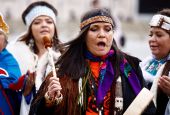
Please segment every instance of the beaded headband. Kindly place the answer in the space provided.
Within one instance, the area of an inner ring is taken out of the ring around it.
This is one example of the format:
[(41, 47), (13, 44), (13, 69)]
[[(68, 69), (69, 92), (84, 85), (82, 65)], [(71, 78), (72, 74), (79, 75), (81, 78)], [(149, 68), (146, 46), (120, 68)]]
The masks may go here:
[(80, 29), (81, 29), (90, 24), (96, 22), (105, 22), (109, 23), (113, 25), (113, 23), (112, 19), (106, 16), (95, 16), (93, 17), (88, 19), (84, 21), (80, 24)]
[(159, 27), (166, 30), (170, 30), (170, 17), (164, 16), (165, 15), (156, 14), (158, 15), (154, 15), (151, 20), (149, 24), (150, 26), (154, 26)]
[(52, 18), (55, 24), (56, 24), (56, 17), (53, 11), (49, 8), (45, 6), (37, 6), (35, 7), (27, 14), (25, 18), (26, 24), (29, 28), (30, 25), (36, 17), (43, 15), (48, 16)]

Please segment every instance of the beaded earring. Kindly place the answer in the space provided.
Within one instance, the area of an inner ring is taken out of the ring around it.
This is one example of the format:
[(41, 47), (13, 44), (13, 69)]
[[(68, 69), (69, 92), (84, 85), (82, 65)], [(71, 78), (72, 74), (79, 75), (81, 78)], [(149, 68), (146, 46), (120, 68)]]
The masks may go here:
[(29, 44), (28, 44), (31, 50), (34, 51), (34, 39), (32, 37), (29, 41)]

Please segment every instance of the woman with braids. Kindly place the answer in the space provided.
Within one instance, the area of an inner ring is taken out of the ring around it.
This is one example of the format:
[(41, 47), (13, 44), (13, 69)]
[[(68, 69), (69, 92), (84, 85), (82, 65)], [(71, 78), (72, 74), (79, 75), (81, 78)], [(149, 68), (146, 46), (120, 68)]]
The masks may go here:
[[(151, 87), (151, 91), (155, 94), (154, 103), (156, 105), (157, 109), (157, 115), (170, 115), (170, 103), (167, 105), (169, 99), (168, 98), (170, 95), (170, 9), (165, 9), (161, 11), (160, 11), (155, 15), (152, 18), (149, 24), (150, 25), (150, 29), (149, 40), (148, 40), (150, 48), (152, 55), (144, 60), (141, 64), (141, 66), (145, 80), (146, 80), (148, 85)], [(167, 107), (167, 109), (166, 114), (165, 113), (166, 105)], [(169, 110), (168, 112), (168, 108), (169, 106)], [(169, 73), (169, 78), (168, 76)]]
[[(139, 59), (128, 55), (122, 52), (118, 49), (116, 44), (113, 38), (114, 28), (114, 21), (111, 16), (109, 11), (106, 9), (94, 9), (89, 11), (82, 17), (80, 27), (80, 32), (77, 38), (65, 44), (66, 48), (66, 52), (60, 57), (56, 64), (57, 68), (57, 78), (53, 77), (52, 73), (47, 76), (44, 82), (41, 86), (39, 91), (31, 104), (30, 115), (39, 115), (43, 114), (58, 115), (122, 115), (144, 86), (144, 82), (143, 78), (142, 73), (139, 66)], [(146, 109), (143, 113), (145, 115), (153, 115), (155, 109), (152, 102)]]

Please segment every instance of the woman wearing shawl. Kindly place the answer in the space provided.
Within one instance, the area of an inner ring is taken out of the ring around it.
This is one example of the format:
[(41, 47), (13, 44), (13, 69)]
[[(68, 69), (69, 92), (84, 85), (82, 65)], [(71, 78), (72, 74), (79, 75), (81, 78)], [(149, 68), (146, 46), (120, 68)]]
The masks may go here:
[[(170, 100), (168, 105), (167, 105), (169, 98), (168, 100), (168, 96), (170, 96), (170, 78), (168, 77), (168, 73), (170, 77), (170, 9), (165, 9), (161, 11), (154, 15), (150, 22), (150, 32), (149, 36), (150, 36), (148, 41), (152, 55), (153, 56), (150, 56), (143, 61), (142, 60), (141, 66), (144, 77), (147, 82), (147, 83), (151, 88), (151, 90), (154, 94), (154, 104), (156, 105), (157, 109), (157, 115), (170, 115)], [(165, 113), (166, 106), (167, 108), (166, 112)]]
[[(56, 64), (58, 68), (57, 74), (58, 78), (55, 77), (51, 74), (49, 75), (41, 86), (39, 91), (33, 101), (31, 106), (30, 115), (36, 114), (37, 115), (43, 114), (58, 115), (122, 115), (128, 107), (144, 86), (144, 83), (141, 71), (139, 65), (139, 59), (128, 55), (120, 51), (117, 47), (113, 38), (114, 28), (114, 21), (111, 16), (109, 11), (105, 9), (95, 9), (86, 13), (82, 18), (80, 26), (81, 31), (76, 39), (65, 44), (67, 48), (65, 53), (61, 56)], [(151, 104), (144, 113), (146, 115), (153, 115), (154, 111), (154, 106), (152, 109)]]

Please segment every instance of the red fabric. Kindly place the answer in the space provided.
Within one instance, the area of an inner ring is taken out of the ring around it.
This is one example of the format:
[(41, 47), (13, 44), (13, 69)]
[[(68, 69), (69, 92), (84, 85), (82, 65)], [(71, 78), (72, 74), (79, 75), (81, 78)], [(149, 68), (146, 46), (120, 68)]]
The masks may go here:
[[(2, 91), (2, 94), (5, 99), (7, 103), (6, 103), (9, 106), (9, 108), (12, 115), (14, 115), (14, 111), (11, 104), (10, 101), (7, 95), (6, 95), (5, 90), (1, 89), (3, 87), (0, 85), (0, 89)], [(0, 111), (0, 113), (2, 113), (2, 115), (4, 115), (5, 114)], [(1, 114), (0, 115), (1, 115)]]
[[(100, 66), (101, 64), (98, 62), (90, 62), (90, 67), (94, 77), (95, 77), (95, 82), (96, 80), (98, 85), (98, 81)], [(93, 103), (93, 99), (91, 95), (88, 99), (88, 109), (87, 107), (86, 115), (98, 115), (98, 112), (95, 111), (91, 108), (95, 108), (96, 110), (96, 103)], [(104, 106), (103, 104), (104, 110), (104, 115), (109, 115), (109, 110), (110, 96), (110, 90), (105, 97), (104, 102)]]
[(0, 69), (0, 74), (5, 75), (3, 76), (7, 76), (8, 75), (7, 71), (1, 68)]
[(100, 63), (98, 62), (90, 62), (90, 64), (91, 70), (96, 80), (99, 76)]
[(9, 88), (13, 90), (18, 90), (22, 88), (24, 83), (25, 77), (25, 75), (24, 75), (20, 77), (16, 83), (13, 83), (9, 85)]

